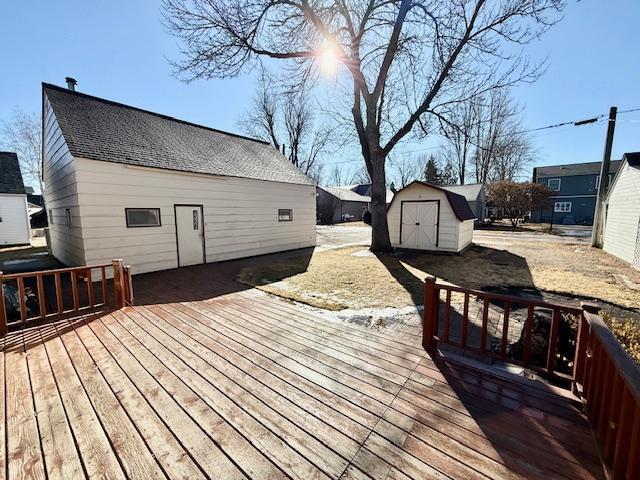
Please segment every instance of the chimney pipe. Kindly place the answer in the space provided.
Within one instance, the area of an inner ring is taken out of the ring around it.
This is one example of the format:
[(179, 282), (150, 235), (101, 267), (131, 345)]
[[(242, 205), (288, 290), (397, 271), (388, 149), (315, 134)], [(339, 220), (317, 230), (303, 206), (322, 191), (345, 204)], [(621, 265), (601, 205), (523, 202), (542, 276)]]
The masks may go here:
[(66, 77), (65, 80), (67, 84), (67, 88), (71, 91), (75, 91), (76, 90), (77, 80), (72, 77)]

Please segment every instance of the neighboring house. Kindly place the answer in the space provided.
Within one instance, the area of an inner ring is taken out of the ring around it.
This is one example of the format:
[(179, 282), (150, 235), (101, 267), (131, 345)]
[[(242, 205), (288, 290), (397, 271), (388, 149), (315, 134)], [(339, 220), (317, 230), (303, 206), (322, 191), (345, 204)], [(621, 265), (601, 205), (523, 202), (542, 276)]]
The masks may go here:
[(44, 207), (44, 199), (43, 195), (37, 194), (31, 194), (27, 192), (27, 201), (32, 204)]
[[(354, 185), (339, 187), (337, 188), (341, 188), (350, 190), (361, 195), (370, 197), (371, 193), (371, 184), (356, 184)], [(387, 188), (386, 193), (386, 204), (389, 205), (394, 195), (393, 191)]]
[(18, 159), (17, 154), (12, 152), (0, 152), (0, 245), (21, 245), (30, 243), (30, 228), (27, 207), (27, 198)]
[(330, 224), (348, 221), (358, 221), (362, 220), (363, 214), (369, 209), (370, 197), (359, 194), (347, 188), (341, 187), (317, 187), (317, 210), (318, 222), (324, 224)]
[[(530, 218), (534, 222), (538, 222), (564, 224), (570, 224), (593, 225), (597, 194), (600, 178), (601, 161), (585, 163), (540, 167), (533, 168), (533, 182), (545, 185), (553, 191), (551, 207), (533, 210)], [(610, 168), (609, 183), (618, 170), (621, 160), (611, 161)]]
[(134, 274), (313, 246), (315, 242), (315, 185), (276, 149), (265, 142), (213, 129), (43, 83), (43, 174), (46, 206), (49, 216), (52, 254), (66, 265), (98, 264), (120, 257), (133, 266)]
[(483, 223), (485, 219), (489, 217), (486, 202), (486, 189), (484, 183), (479, 183), (475, 184), (469, 184), (461, 185), (445, 186), (442, 188), (465, 197), (476, 217), (475, 224)]
[(451, 252), (458, 253), (467, 248), (472, 242), (473, 230), (475, 215), (471, 209), (465, 197), (442, 188), (419, 181), (414, 181), (402, 189), (396, 192), (388, 209), (387, 216), (390, 237), (392, 245), (399, 248)]
[(604, 200), (604, 232), (603, 249), (608, 252), (630, 263), (636, 268), (640, 269), (640, 152), (625, 154), (621, 164)]

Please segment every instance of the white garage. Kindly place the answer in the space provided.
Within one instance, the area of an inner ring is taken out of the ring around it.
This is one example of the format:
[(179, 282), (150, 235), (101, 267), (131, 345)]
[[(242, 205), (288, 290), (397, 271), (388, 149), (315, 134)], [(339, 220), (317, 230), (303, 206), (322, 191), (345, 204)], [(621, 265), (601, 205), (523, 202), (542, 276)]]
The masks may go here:
[(52, 254), (68, 266), (98, 264), (121, 258), (131, 265), (135, 274), (297, 249), (315, 245), (315, 184), (276, 149), (266, 142), (202, 126), (52, 85), (43, 84), (43, 173)]
[(640, 270), (640, 152), (625, 154), (622, 162), (605, 198), (604, 204), (605, 208), (604, 214), (605, 220), (603, 246), (604, 250), (630, 263)]
[(464, 196), (453, 193), (442, 188), (418, 181), (414, 181), (410, 184), (395, 194), (387, 212), (387, 217), (392, 246), (397, 248), (458, 253), (467, 248), (472, 242), (474, 220), (476, 218)]
[(21, 245), (30, 243), (30, 226), (27, 208), (27, 198), (17, 155), (12, 152), (0, 152), (0, 245)]

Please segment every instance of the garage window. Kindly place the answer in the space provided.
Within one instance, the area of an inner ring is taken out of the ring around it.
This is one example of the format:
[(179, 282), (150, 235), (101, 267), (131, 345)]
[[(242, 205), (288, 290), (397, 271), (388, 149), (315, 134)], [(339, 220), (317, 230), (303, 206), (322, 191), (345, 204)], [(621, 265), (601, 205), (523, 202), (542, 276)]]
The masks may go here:
[(278, 209), (278, 220), (279, 222), (292, 221), (293, 219), (293, 210), (291, 209)]
[(146, 227), (161, 226), (160, 209), (158, 208), (125, 208), (127, 228), (138, 227)]
[(572, 202), (555, 202), (554, 208), (554, 212), (558, 212), (565, 213), (571, 212)]

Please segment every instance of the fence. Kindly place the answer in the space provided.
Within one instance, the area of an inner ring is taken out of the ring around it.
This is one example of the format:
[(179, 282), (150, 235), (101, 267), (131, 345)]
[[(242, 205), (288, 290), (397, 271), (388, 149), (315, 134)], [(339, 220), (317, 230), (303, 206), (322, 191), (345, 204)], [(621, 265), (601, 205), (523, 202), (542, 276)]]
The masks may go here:
[[(640, 478), (640, 369), (622, 347), (597, 312), (597, 307), (586, 303), (580, 308), (554, 303), (437, 284), (434, 277), (427, 277), (425, 287), (425, 300), (423, 334), (423, 347), (433, 355), (437, 355), (439, 345), (445, 345), (519, 365), (536, 371), (546, 376), (568, 380), (585, 405), (587, 416), (598, 442), (604, 459), (614, 478)], [(509, 342), (510, 317), (515, 305), (527, 311), (517, 342)], [(458, 314), (452, 307), (452, 295), (461, 296), (461, 316), (454, 323), (453, 316)], [(498, 313), (497, 321), (490, 321), (490, 306), (493, 302)], [(469, 312), (471, 298), (480, 305), (475, 316)], [(542, 360), (537, 363), (531, 357), (534, 349)], [(565, 368), (558, 371), (557, 364), (562, 358)], [(562, 343), (559, 337), (560, 329), (564, 329)], [(441, 302), (445, 308), (441, 316)], [(546, 328), (536, 328), (546, 323)], [(477, 333), (472, 340), (471, 332)]]
[[(122, 260), (116, 259), (112, 263), (5, 275), (0, 272), (0, 337), (4, 337), (10, 327), (49, 319), (111, 305), (117, 309), (133, 302), (133, 291), (130, 266), (125, 266)], [(107, 280), (110, 275), (112, 280)]]

